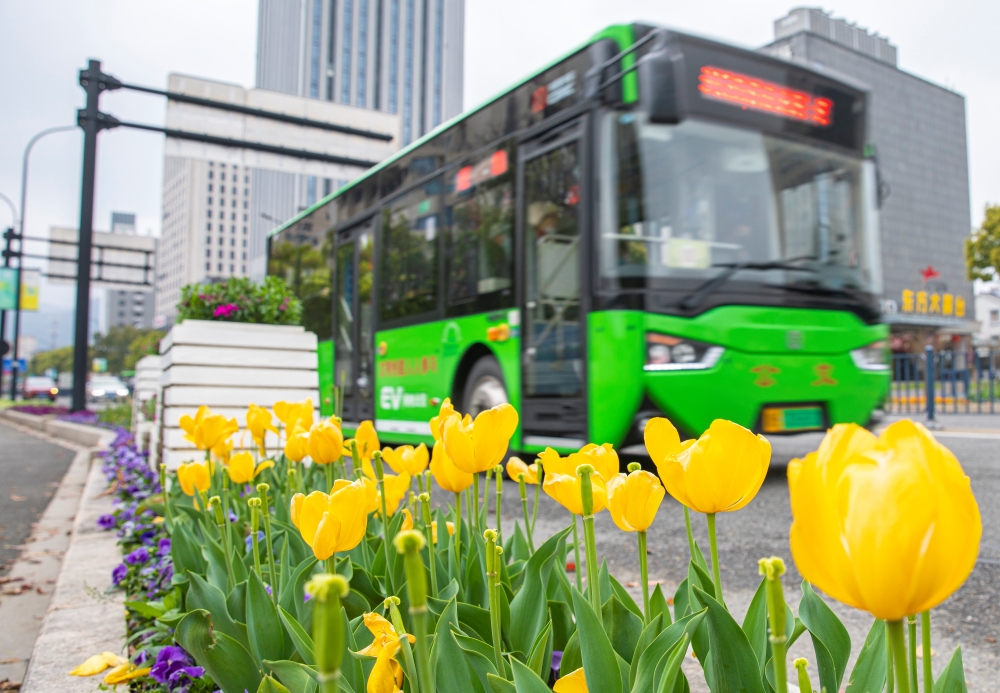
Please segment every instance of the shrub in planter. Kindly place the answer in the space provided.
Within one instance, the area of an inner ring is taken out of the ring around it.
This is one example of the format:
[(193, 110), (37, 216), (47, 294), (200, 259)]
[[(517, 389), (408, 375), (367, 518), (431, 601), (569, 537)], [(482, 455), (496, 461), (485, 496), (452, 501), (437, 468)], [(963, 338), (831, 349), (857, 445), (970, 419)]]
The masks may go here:
[(194, 284), (183, 287), (181, 300), (177, 305), (178, 311), (177, 322), (189, 319), (283, 325), (301, 325), (302, 303), (291, 291), (282, 279), (269, 275), (262, 283), (256, 283), (247, 278), (231, 278), (216, 284)]

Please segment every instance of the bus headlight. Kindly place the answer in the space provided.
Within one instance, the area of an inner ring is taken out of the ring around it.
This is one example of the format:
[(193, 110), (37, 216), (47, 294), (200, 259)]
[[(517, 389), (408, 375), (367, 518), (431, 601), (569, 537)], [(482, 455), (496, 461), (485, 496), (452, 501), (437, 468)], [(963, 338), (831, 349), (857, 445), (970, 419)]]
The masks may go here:
[(708, 369), (715, 365), (724, 352), (724, 348), (695, 340), (660, 333), (648, 332), (646, 336), (646, 362), (643, 370), (652, 371), (667, 371)]
[(852, 350), (850, 353), (852, 359), (857, 367), (862, 370), (875, 371), (889, 370), (886, 353), (886, 345), (885, 341), (878, 341), (858, 349)]

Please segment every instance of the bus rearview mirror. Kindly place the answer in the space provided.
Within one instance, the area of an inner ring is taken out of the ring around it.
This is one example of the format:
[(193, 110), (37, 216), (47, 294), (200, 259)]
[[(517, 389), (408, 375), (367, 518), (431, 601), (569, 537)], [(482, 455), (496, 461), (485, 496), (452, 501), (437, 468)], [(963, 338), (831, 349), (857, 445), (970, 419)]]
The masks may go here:
[(672, 124), (681, 121), (677, 83), (678, 65), (665, 48), (648, 52), (638, 60), (637, 70), (640, 103), (648, 115), (650, 122)]

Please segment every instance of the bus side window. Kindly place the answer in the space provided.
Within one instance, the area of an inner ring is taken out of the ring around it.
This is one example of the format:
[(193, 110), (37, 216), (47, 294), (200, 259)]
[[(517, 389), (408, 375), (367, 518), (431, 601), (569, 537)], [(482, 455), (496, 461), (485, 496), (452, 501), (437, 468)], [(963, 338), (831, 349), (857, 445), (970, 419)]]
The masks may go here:
[(438, 306), (438, 260), (441, 221), (440, 204), (441, 180), (437, 179), (398, 198), (383, 209), (381, 221), (380, 268), (379, 276), (380, 316), (382, 320), (393, 320), (434, 312)]
[(514, 205), (514, 183), (506, 149), (500, 149), (459, 169), (449, 183), (445, 216), (449, 229), (447, 308), (449, 316), (512, 306)]

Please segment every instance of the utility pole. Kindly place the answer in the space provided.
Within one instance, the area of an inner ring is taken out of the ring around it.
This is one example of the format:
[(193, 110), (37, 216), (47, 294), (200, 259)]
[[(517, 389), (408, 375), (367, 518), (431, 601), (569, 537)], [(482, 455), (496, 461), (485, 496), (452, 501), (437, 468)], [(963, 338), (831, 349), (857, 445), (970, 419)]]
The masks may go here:
[(84, 132), (84, 142), (77, 275), (77, 285), (73, 371), (72, 412), (86, 409), (86, 383), (89, 366), (89, 320), (93, 211), (96, 165), (97, 135), (103, 129), (116, 126), (118, 122), (99, 111), (99, 96), (105, 90), (116, 87), (109, 77), (101, 72), (101, 61), (90, 60), (88, 68), (79, 72), (79, 82), (87, 94), (86, 107), (77, 111), (77, 122)]

